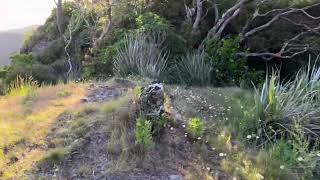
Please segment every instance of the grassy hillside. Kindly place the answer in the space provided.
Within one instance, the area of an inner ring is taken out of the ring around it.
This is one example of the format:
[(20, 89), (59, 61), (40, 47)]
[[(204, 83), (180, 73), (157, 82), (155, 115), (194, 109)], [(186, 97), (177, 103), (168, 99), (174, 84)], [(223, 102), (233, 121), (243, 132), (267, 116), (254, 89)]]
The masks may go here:
[[(234, 88), (192, 87), (184, 87), (173, 85), (165, 85), (165, 114), (158, 119), (160, 126), (151, 126), (157, 130), (142, 124), (139, 115), (139, 89), (150, 81), (134, 81), (114, 79), (107, 82), (73, 83), (36, 87), (29, 81), (25, 81), (24, 85), (11, 90), (8, 94), (0, 99), (0, 177), (5, 180), (13, 178), (24, 179), (129, 179), (174, 179), (199, 180), (228, 179), (235, 178), (251, 180), (276, 179), (299, 179), (305, 177), (318, 177), (317, 165), (320, 153), (317, 148), (310, 150), (308, 145), (299, 134), (294, 134), (290, 144), (286, 143), (282, 140), (275, 142), (268, 138), (272, 130), (266, 134), (262, 132), (255, 133), (252, 128), (259, 128), (256, 111), (257, 105), (251, 91)], [(270, 126), (278, 127), (272, 124), (272, 119), (269, 118)], [(300, 132), (294, 127), (291, 132)], [(5, 107), (15, 107), (9, 109)]]
[[(0, 98), (0, 131), (0, 149), (0, 174), (2, 178), (20, 177), (26, 170), (30, 170), (43, 156), (47, 148), (46, 138), (51, 130), (57, 122), (57, 117), (61, 115), (66, 110), (80, 103), (80, 99), (84, 96), (85, 90), (85, 85), (67, 84), (69, 85), (59, 85), (52, 87), (49, 86), (37, 89), (32, 85), (24, 87), (20, 89), (12, 90), (10, 95)], [(6, 108), (11, 106), (15, 108)]]

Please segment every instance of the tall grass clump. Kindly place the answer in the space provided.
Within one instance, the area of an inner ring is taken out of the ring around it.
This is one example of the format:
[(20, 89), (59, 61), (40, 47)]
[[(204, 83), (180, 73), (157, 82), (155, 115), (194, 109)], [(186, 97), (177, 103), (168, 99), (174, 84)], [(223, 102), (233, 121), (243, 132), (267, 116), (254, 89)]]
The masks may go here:
[(168, 53), (161, 49), (157, 48), (156, 44), (149, 41), (144, 37), (140, 35), (133, 36), (126, 36), (124, 39), (123, 45), (117, 49), (117, 55), (113, 62), (115, 74), (119, 76), (124, 77), (131, 75), (146, 77), (154, 79), (160, 79), (164, 75), (167, 64), (168, 57)]
[(25, 97), (32, 93), (36, 88), (37, 86), (37, 82), (32, 79), (34, 78), (31, 77), (27, 78), (23, 78), (19, 76), (17, 76), (17, 78), (11, 84), (9, 88), (8, 94), (6, 95), (11, 96), (18, 96)]
[(294, 124), (300, 124), (307, 137), (313, 140), (318, 139), (320, 135), (320, 122), (318, 118), (320, 114), (320, 67), (312, 66), (309, 65), (308, 67), (300, 70), (292, 80), (281, 82), (279, 72), (274, 72), (269, 76), (267, 76), (261, 89), (256, 88), (246, 99), (240, 98), (232, 104), (239, 107), (234, 108), (237, 112), (232, 115), (236, 117), (232, 122), (232, 126), (236, 128), (239, 133), (244, 137), (252, 135), (257, 135), (263, 138), (259, 141), (265, 140), (264, 144), (274, 141), (282, 137), (287, 137), (292, 135)]
[(198, 85), (207, 85), (211, 83), (211, 79), (212, 67), (207, 63), (206, 63), (204, 58), (206, 53), (198, 51), (194, 53), (190, 53), (183, 57), (182, 58), (180, 62), (178, 63), (177, 67), (180, 79), (180, 81), (187, 84)]
[(293, 125), (297, 123), (302, 125), (305, 131), (311, 136), (318, 138), (320, 134), (318, 131), (320, 126), (320, 122), (316, 120), (319, 116), (320, 104), (319, 98), (320, 92), (320, 68), (315, 66), (310, 68), (310, 66), (306, 69), (300, 70), (292, 81), (281, 83), (279, 73), (272, 73), (271, 77), (266, 79), (266, 80), (261, 91), (256, 90), (255, 100), (256, 108), (256, 112), (261, 121), (261, 127), (266, 134), (267, 135), (276, 137), (277, 135), (291, 133)]

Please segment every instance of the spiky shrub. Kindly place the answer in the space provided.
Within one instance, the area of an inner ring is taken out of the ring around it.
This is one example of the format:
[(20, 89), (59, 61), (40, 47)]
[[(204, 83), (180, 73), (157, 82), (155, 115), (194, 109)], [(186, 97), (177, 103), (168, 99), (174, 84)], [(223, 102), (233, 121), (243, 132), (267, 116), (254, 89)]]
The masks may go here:
[(130, 36), (126, 36), (123, 41), (123, 45), (117, 49), (117, 55), (113, 62), (115, 74), (119, 76), (124, 77), (131, 75), (147, 77), (154, 79), (161, 79), (165, 71), (167, 64), (168, 57), (168, 53), (163, 50), (157, 48), (156, 44), (152, 43), (153, 42), (148, 42), (146, 38), (139, 35), (134, 35)]
[(270, 78), (267, 78), (260, 93), (256, 89), (256, 111), (261, 120), (261, 126), (265, 132), (269, 132), (273, 135), (283, 132), (289, 133), (294, 123), (298, 123), (301, 124), (312, 132), (313, 127), (318, 127), (320, 124), (315, 120), (319, 114), (319, 102), (320, 68), (313, 67), (306, 70), (301, 70), (292, 81), (281, 84), (279, 74), (273, 73)]
[(186, 129), (188, 134), (192, 137), (190, 138), (195, 138), (195, 139), (200, 137), (200, 139), (203, 135), (204, 131), (204, 122), (199, 118), (194, 118), (190, 119), (190, 120), (187, 125), (187, 129)]
[(153, 145), (152, 132), (152, 123), (149, 121), (145, 119), (139, 118), (138, 120), (137, 118), (135, 129), (135, 141), (137, 146), (140, 153), (144, 153), (151, 149)]
[(200, 52), (196, 51), (198, 52), (190, 53), (188, 54), (181, 59), (180, 63), (178, 63), (177, 67), (180, 79), (183, 83), (185, 83), (195, 85), (207, 85), (211, 83), (211, 79), (212, 67), (208, 64), (205, 62), (204, 57), (205, 57), (204, 52)]
[(37, 86), (37, 82), (32, 79), (34, 78), (31, 77), (27, 78), (23, 78), (19, 76), (17, 76), (15, 80), (15, 81), (12, 82), (9, 88), (8, 95), (9, 96), (18, 96), (25, 97), (29, 95), (34, 91)]

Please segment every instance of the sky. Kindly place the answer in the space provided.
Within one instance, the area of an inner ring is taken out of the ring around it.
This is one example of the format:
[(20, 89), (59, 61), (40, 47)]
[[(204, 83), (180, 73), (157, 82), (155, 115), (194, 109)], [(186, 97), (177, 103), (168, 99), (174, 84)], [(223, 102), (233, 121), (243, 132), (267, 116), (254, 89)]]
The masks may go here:
[(54, 0), (0, 0), (0, 31), (12, 29), (17, 29), (26, 27), (32, 25), (40, 25), (44, 23), (46, 19), (50, 15), (52, 10), (55, 6)]

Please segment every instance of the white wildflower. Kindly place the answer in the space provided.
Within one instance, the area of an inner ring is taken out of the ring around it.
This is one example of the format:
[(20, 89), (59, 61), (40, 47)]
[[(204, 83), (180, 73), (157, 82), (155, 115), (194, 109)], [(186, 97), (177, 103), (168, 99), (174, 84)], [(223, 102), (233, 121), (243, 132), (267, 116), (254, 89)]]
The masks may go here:
[(297, 160), (299, 161), (303, 161), (303, 158), (302, 157), (298, 157)]
[(284, 165), (281, 165), (280, 168), (281, 169), (283, 170), (285, 167)]
[(219, 156), (222, 157), (224, 156), (224, 153), (219, 153)]
[(256, 175), (258, 179), (262, 179), (260, 180), (264, 179), (264, 175), (263, 177), (260, 173), (256, 173), (258, 174)]
[(247, 139), (251, 139), (253, 137), (251, 135), (247, 135)]
[(174, 130), (173, 126), (172, 128), (171, 126), (170, 130)]
[(320, 157), (320, 153), (317, 153), (317, 156)]
[(182, 127), (185, 128), (187, 126), (183, 124)]
[(196, 139), (201, 140), (201, 137), (199, 137)]
[(212, 169), (209, 167), (205, 168), (209, 171)]

